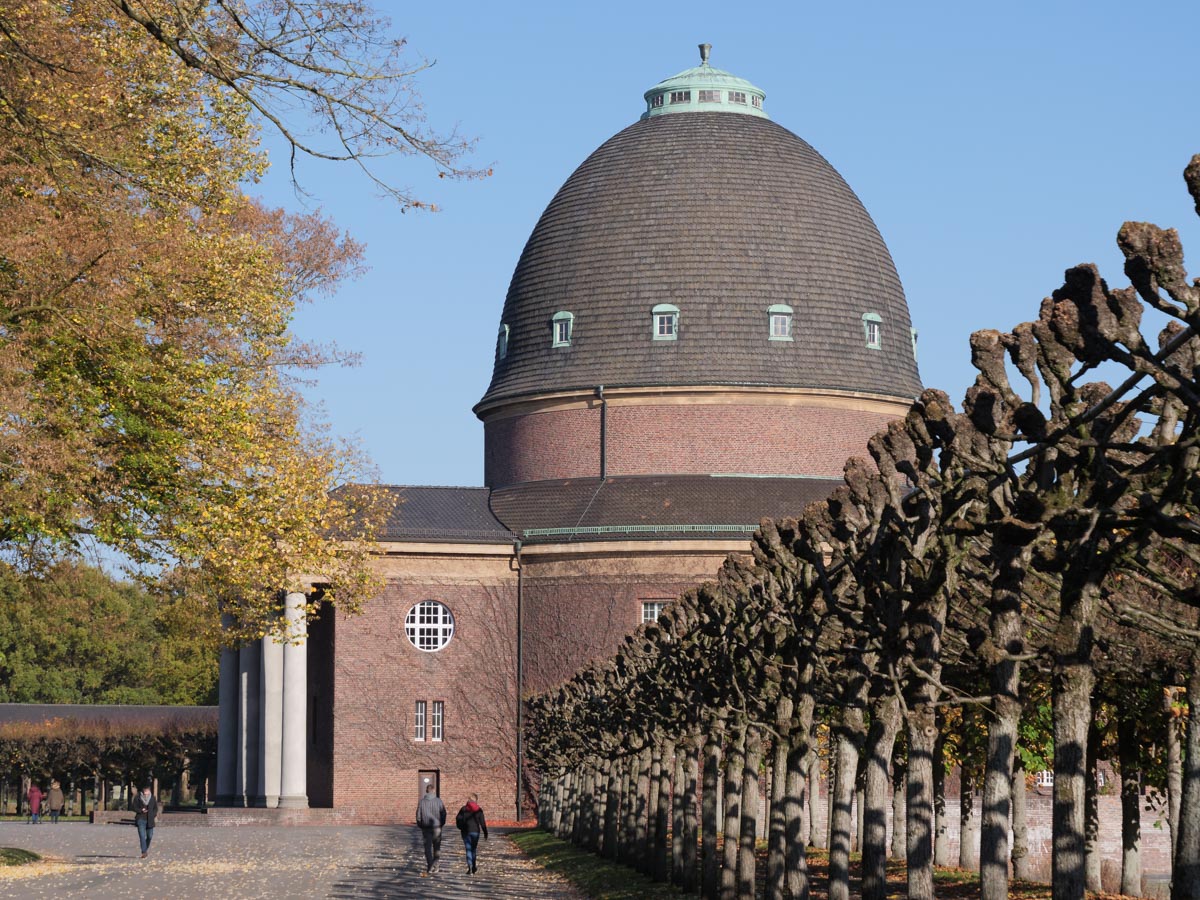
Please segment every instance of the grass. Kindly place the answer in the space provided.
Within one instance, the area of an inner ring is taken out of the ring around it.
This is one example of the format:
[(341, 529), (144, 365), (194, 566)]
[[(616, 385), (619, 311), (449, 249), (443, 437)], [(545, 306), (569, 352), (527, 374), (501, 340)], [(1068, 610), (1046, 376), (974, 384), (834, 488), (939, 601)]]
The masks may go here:
[(513, 842), (527, 855), (545, 869), (563, 876), (589, 897), (599, 900), (635, 900), (641, 898), (676, 898), (684, 895), (674, 887), (657, 883), (632, 869), (579, 849), (547, 832), (535, 830), (510, 835)]
[(18, 848), (8, 848), (0, 847), (0, 866), (13, 866), (22, 865), (40, 860), (41, 858), (38, 854)]
[[(541, 866), (564, 877), (589, 897), (599, 900), (623, 900), (635, 898), (673, 898), (683, 896), (677, 888), (655, 883), (632, 869), (581, 850), (549, 833), (535, 830), (510, 836), (519, 848)], [(969, 900), (980, 895), (978, 872), (960, 869), (935, 867), (934, 876), (940, 900)], [(808, 855), (809, 874), (812, 880), (812, 900), (825, 900), (828, 896), (828, 855), (826, 851), (812, 849)], [(1051, 891), (1049, 885), (1012, 881), (1009, 885), (1009, 899), (1014, 900), (1051, 900)], [(889, 860), (887, 866), (888, 894), (894, 898), (905, 897), (906, 870), (902, 860)], [(856, 853), (851, 855), (850, 875), (852, 896), (858, 896), (861, 873), (861, 856)], [(766, 866), (765, 842), (758, 843), (756, 870), (759, 896), (762, 892)], [(1118, 897), (1113, 894), (1091, 894), (1087, 897), (1103, 900)]]

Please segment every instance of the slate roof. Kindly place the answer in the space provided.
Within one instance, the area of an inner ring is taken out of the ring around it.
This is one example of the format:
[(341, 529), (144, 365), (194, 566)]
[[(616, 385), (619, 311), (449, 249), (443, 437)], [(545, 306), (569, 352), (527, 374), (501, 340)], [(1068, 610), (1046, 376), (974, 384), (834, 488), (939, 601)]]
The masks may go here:
[(625, 476), (532, 482), (493, 490), (490, 505), (496, 516), (528, 543), (551, 543), (578, 540), (747, 539), (763, 517), (797, 517), (809, 503), (826, 498), (843, 481), (839, 479), (691, 475)]
[[(492, 380), (482, 402), (572, 388), (709, 384), (778, 386), (852, 390), (904, 398), (916, 396), (921, 387), (911, 341), (909, 312), (893, 261), (869, 214), (838, 172), (805, 141), (769, 119), (701, 112), (648, 118), (626, 128), (598, 148), (564, 184), (538, 221), (514, 271), (500, 323), (509, 325), (508, 355), (496, 361)], [(680, 307), (679, 335), (676, 341), (651, 340), (651, 309), (662, 302)], [(785, 303), (794, 309), (793, 342), (768, 340), (768, 306)], [(571, 346), (551, 347), (551, 318), (558, 310), (574, 313)], [(873, 312), (882, 318), (883, 349), (866, 348), (861, 316)]]
[(41, 723), (54, 720), (76, 720), (82, 722), (103, 721), (127, 726), (157, 729), (175, 725), (217, 728), (218, 706), (179, 706), (88, 704), (32, 704), (0, 703), (0, 726), (18, 723)]
[(487, 487), (389, 486), (397, 501), (378, 537), (384, 541), (482, 543), (509, 544), (516, 537), (498, 521), (489, 509)]

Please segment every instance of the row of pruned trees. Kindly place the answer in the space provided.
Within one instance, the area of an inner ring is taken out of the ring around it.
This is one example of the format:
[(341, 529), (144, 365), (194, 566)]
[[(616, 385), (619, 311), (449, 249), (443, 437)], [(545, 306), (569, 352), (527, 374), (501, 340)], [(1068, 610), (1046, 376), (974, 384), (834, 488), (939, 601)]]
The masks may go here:
[(105, 784), (131, 785), (149, 780), (172, 786), (180, 784), (186, 772), (196, 772), (202, 782), (216, 753), (217, 724), (192, 721), (156, 724), (111, 722), (103, 720), (56, 719), (44, 722), (12, 722), (0, 726), (0, 782), (20, 786), (17, 797), (23, 803), (29, 782), (37, 783), (45, 790), (51, 779), (57, 779), (65, 786), (95, 784), (95, 807), (103, 808)]
[[(871, 460), (851, 459), (841, 488), (794, 520), (763, 521), (748, 556), (730, 557), (715, 581), (685, 593), (654, 623), (630, 636), (616, 655), (529, 702), (530, 750), (551, 798), (567, 795), (580, 842), (665, 867), (668, 819), (677, 823), (679, 880), (712, 896), (754, 896), (753, 809), (764, 755), (772, 772), (766, 881), (768, 897), (805, 897), (809, 886), (801, 830), (817, 707), (834, 710), (831, 802), (830, 897), (848, 898), (851, 805), (861, 758), (864, 772), (863, 897), (885, 897), (885, 816), (894, 744), (902, 731), (907, 745), (905, 827), (909, 898), (932, 898), (933, 764), (940, 708), (980, 703), (987, 734), (983, 785), (980, 866), (984, 899), (1007, 895), (1014, 759), (1023, 707), (1022, 681), (1032, 668), (1050, 682), (1054, 771), (1053, 880), (1055, 898), (1083, 898), (1087, 878), (1089, 735), (1097, 692), (1120, 699), (1127, 684), (1183, 685), (1192, 710), (1200, 700), (1200, 496), (1200, 381), (1200, 285), (1188, 282), (1176, 232), (1128, 222), (1118, 236), (1131, 286), (1112, 290), (1090, 265), (1073, 268), (1034, 319), (1006, 333), (982, 330), (970, 339), (976, 378), (959, 411), (940, 391), (930, 390), (869, 443)], [(1192, 716), (1186, 735), (1174, 850), (1173, 898), (1200, 898), (1200, 717)], [(718, 868), (715, 786), (724, 767), (724, 846)], [(1195, 157), (1184, 174), (1200, 212), (1200, 158)]]

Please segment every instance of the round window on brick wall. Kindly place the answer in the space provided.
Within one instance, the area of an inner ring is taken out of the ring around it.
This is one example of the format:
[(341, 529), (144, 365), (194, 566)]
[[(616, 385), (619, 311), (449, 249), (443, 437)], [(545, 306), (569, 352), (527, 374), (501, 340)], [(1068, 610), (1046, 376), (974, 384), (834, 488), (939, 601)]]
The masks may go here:
[(438, 601), (426, 600), (418, 603), (411, 608), (405, 619), (405, 632), (410, 642), (418, 649), (425, 652), (435, 652), (445, 647), (452, 638), (454, 630), (454, 618), (448, 607)]

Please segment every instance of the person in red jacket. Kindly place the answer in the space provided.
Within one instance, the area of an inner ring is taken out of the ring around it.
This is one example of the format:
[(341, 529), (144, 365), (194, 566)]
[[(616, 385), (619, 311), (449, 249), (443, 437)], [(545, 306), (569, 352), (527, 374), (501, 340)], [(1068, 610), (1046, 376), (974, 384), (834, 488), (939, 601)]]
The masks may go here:
[(462, 835), (466, 854), (467, 868), (467, 874), (474, 874), (477, 870), (477, 846), (481, 832), (486, 841), (488, 834), (484, 813), (478, 802), (478, 794), (471, 794), (466, 804), (461, 808), (456, 816), (456, 824)]
[(27, 796), (30, 811), (29, 824), (39, 824), (41, 808), (44, 797), (44, 795), (39, 786), (35, 783), (31, 783)]

